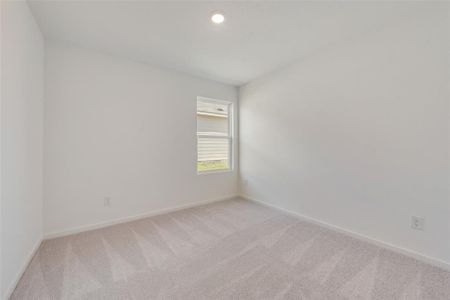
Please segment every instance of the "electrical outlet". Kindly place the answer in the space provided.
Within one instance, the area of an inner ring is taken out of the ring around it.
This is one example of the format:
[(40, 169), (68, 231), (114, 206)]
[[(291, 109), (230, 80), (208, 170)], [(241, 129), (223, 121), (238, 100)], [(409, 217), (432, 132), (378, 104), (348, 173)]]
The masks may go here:
[(111, 204), (111, 198), (109, 197), (105, 197), (104, 200), (104, 206), (110, 206)]
[(423, 217), (413, 216), (411, 218), (411, 228), (416, 230), (420, 230), (422, 231), (424, 230), (425, 220)]

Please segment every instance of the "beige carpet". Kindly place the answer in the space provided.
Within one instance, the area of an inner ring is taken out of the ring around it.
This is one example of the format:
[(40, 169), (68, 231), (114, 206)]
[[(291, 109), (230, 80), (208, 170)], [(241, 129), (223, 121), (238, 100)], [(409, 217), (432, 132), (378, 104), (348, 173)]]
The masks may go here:
[(235, 199), (208, 205), (61, 238), (45, 241), (25, 273), (11, 299), (259, 299), (403, 299), (407, 300), (424, 299), (431, 300), (450, 299), (450, 273), (417, 261), (302, 221), (296, 218), (244, 200)]

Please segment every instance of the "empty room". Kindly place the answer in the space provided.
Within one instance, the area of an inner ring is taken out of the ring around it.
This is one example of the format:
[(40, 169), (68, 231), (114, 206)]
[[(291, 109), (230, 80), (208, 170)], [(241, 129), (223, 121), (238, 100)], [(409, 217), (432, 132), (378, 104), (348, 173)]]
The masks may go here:
[(66, 300), (79, 299), (128, 300), (167, 299), (194, 300), (267, 300), (276, 299), (325, 300), (450, 300), (450, 1), (267, 1), (1, 0), (1, 113), (0, 300)]

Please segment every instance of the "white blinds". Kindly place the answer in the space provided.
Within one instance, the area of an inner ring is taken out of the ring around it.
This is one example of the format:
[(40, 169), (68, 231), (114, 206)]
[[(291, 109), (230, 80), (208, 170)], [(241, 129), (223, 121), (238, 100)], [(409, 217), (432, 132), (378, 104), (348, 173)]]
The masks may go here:
[(223, 160), (227, 160), (229, 155), (229, 138), (218, 138), (198, 137), (198, 161), (210, 161)]

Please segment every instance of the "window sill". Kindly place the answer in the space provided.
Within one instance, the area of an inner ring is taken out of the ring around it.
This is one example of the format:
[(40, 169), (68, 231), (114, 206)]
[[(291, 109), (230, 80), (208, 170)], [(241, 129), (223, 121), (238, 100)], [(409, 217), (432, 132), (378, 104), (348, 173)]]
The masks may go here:
[(229, 168), (231, 169), (215, 170), (207, 171), (203, 171), (197, 172), (197, 175), (205, 175), (212, 174), (225, 173), (229, 173), (233, 172), (233, 169)]

